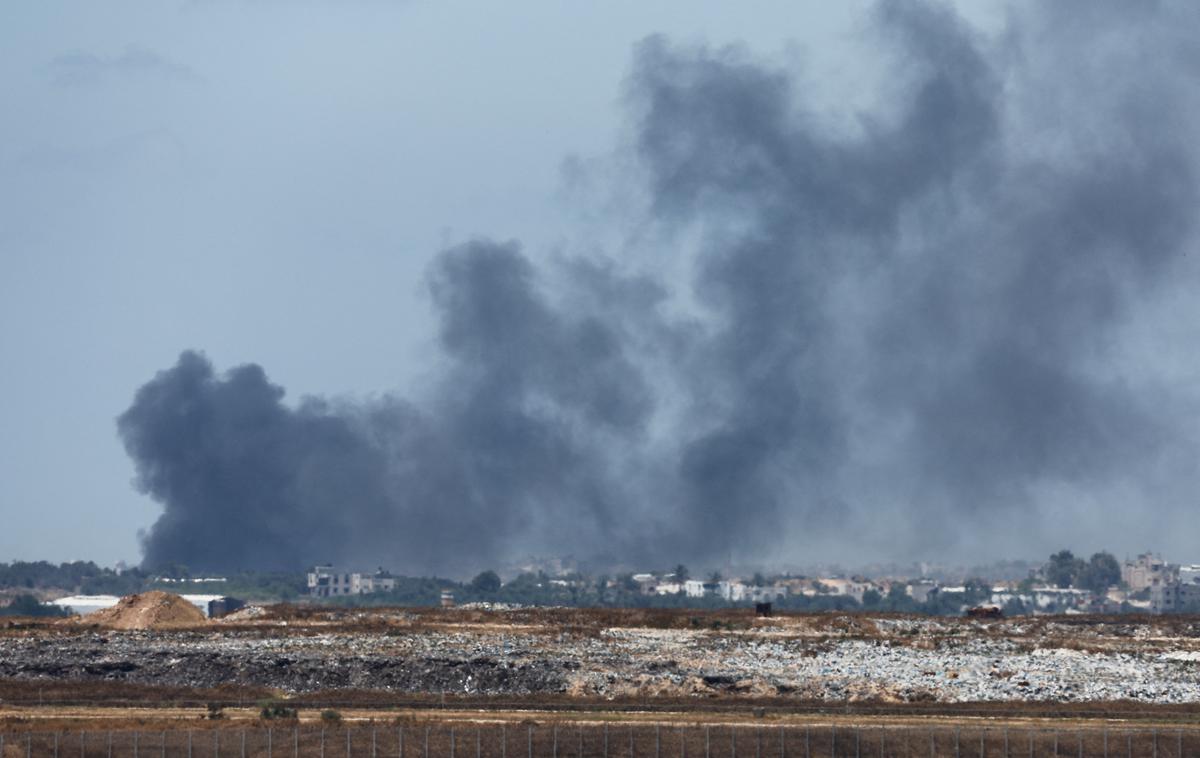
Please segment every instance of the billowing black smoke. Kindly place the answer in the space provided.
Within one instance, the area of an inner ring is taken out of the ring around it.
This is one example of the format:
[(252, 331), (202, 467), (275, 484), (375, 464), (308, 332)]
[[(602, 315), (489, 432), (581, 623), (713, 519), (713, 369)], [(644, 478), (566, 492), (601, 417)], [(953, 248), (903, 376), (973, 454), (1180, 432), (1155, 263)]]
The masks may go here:
[(1130, 334), (1154, 322), (1150, 305), (1195, 279), (1188, 262), (1196, 208), (1194, 56), (1186, 33), (1199, 20), (1188, 4), (1061, 3), (1013, 8), (1006, 33), (986, 40), (940, 4), (884, 2), (875, 25), (893, 63), (885, 98), (849, 132), (813, 114), (795, 77), (734, 49), (678, 48), (657, 37), (639, 44), (629, 85), (637, 172), (624, 180), (646, 189), (654, 239), (684, 250), (694, 278), (685, 285), (666, 276), (658, 246), (622, 260), (567, 259), (539, 268), (514, 244), (479, 240), (442, 252), (428, 277), (447, 361), (435, 394), (352, 404), (307, 399), (290, 406), (257, 365), (217, 374), (206, 358), (192, 351), (141, 389), (118, 425), (144, 490), (165, 508), (144, 542), (148, 566), (174, 561), (201, 568), (296, 567), (319, 560), (385, 565), (409, 571), (469, 571), (523, 551), (661, 563), (833, 554), (847, 543), (878, 548), (892, 557), (990, 541), (998, 551), (1040, 544), (1028, 527), (1061, 512), (1097, 516), (1186, 489), (1174, 451), (1195, 449), (1176, 388), (1130, 357)]

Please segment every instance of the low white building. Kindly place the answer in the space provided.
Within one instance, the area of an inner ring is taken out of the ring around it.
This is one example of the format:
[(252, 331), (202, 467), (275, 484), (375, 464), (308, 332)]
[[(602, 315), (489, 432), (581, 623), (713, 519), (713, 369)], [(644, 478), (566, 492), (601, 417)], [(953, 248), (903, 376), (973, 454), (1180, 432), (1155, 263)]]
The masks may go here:
[(931, 594), (936, 593), (939, 586), (937, 582), (929, 579), (921, 579), (908, 584), (905, 589), (907, 595), (912, 598), (915, 602), (923, 604), (927, 602)]
[(120, 597), (109, 595), (77, 595), (57, 599), (49, 602), (73, 614), (86, 615), (93, 612), (113, 607), (120, 601)]
[(201, 594), (183, 594), (179, 596), (199, 608), (207, 617), (211, 616), (210, 611), (212, 607), (212, 603), (225, 600), (226, 596), (221, 595)]
[(724, 580), (718, 583), (718, 593), (720, 597), (729, 602), (740, 602), (746, 598), (747, 586), (739, 581)]
[(1039, 609), (1055, 607), (1065, 610), (1079, 608), (1088, 604), (1094, 596), (1089, 590), (1072, 588), (1036, 587), (1030, 591), (1035, 606)]
[(683, 582), (663, 582), (654, 586), (654, 593), (658, 595), (672, 595), (682, 593), (691, 598), (695, 598), (704, 597), (706, 593), (704, 582), (697, 580), (686, 580)]
[(632, 575), (631, 579), (637, 586), (640, 593), (644, 595), (656, 594), (659, 583), (657, 577), (650, 573), (638, 573)]
[(864, 595), (867, 591), (875, 588), (871, 582), (856, 578), (831, 577), (819, 579), (820, 584), (824, 586), (829, 590), (829, 594), (850, 597), (860, 604)]
[(717, 586), (717, 594), (728, 602), (772, 602), (788, 596), (788, 587), (780, 585), (773, 585), (761, 586), (747, 585), (739, 581), (722, 581)]

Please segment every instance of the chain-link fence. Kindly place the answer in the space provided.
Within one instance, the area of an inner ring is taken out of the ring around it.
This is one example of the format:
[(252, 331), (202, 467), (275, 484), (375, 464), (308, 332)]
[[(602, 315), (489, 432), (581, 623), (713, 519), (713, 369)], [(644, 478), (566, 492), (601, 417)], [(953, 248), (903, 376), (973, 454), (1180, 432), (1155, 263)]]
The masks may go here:
[(869, 726), (779, 726), (579, 724), (564, 722), (558, 725), (523, 723), (477, 725), (440, 723), (395, 726), (323, 726), (301, 725), (240, 728), (233, 726), (161, 731), (7, 731), (0, 733), (1, 758), (353, 758), (923, 758), (1171, 758), (1200, 757), (1200, 731), (1192, 728), (1104, 728), (1096, 726), (1070, 730), (963, 727)]

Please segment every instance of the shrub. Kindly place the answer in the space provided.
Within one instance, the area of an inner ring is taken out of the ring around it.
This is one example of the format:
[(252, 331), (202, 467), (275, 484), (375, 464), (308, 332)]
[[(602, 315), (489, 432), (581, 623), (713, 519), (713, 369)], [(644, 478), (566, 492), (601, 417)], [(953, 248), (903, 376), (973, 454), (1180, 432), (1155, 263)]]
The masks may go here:
[(321, 712), (321, 719), (323, 722), (336, 724), (342, 722), (342, 715), (337, 710), (327, 709)]
[(266, 720), (283, 719), (295, 719), (297, 716), (297, 710), (279, 701), (264, 701), (260, 704), (261, 708), (260, 715), (262, 719)]

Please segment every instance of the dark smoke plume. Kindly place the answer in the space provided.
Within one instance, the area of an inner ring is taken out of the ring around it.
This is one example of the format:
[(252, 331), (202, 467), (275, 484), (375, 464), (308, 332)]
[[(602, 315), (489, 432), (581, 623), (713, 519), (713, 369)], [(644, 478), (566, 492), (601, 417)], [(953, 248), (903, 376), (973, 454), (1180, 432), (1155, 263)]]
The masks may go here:
[(201, 568), (296, 567), (322, 559), (413, 571), (470, 571), (523, 550), (635, 563), (832, 557), (850, 543), (892, 557), (920, 557), (936, 550), (1032, 553), (1064, 536), (1036, 533), (1082, 517), (1087, 535), (1121, 524), (1121, 512), (1169, 511), (1196, 485), (1190, 399), (1142, 359), (1138, 334), (1152, 333), (1196, 276), (1187, 257), (1194, 242), (1196, 67), (1187, 32), (1200, 20), (1189, 5), (1074, 2), (1012, 7), (1005, 33), (986, 39), (941, 4), (883, 2), (873, 25), (891, 64), (876, 111), (857, 115), (857, 128), (834, 128), (813, 113), (797, 76), (732, 48), (681, 48), (655, 37), (638, 44), (628, 86), (636, 175), (624, 179), (648, 191), (647, 220), (690, 260), (690, 283), (669, 278), (658, 246), (618, 262), (580, 257), (538, 267), (516, 245), (479, 240), (442, 252), (428, 277), (447, 362), (437, 390), (428, 396), (353, 404), (309, 399), (290, 406), (257, 365), (217, 374), (205, 357), (191, 351), (141, 389), (118, 425), (143, 489), (165, 508), (144, 542), (147, 566), (173, 561)]

